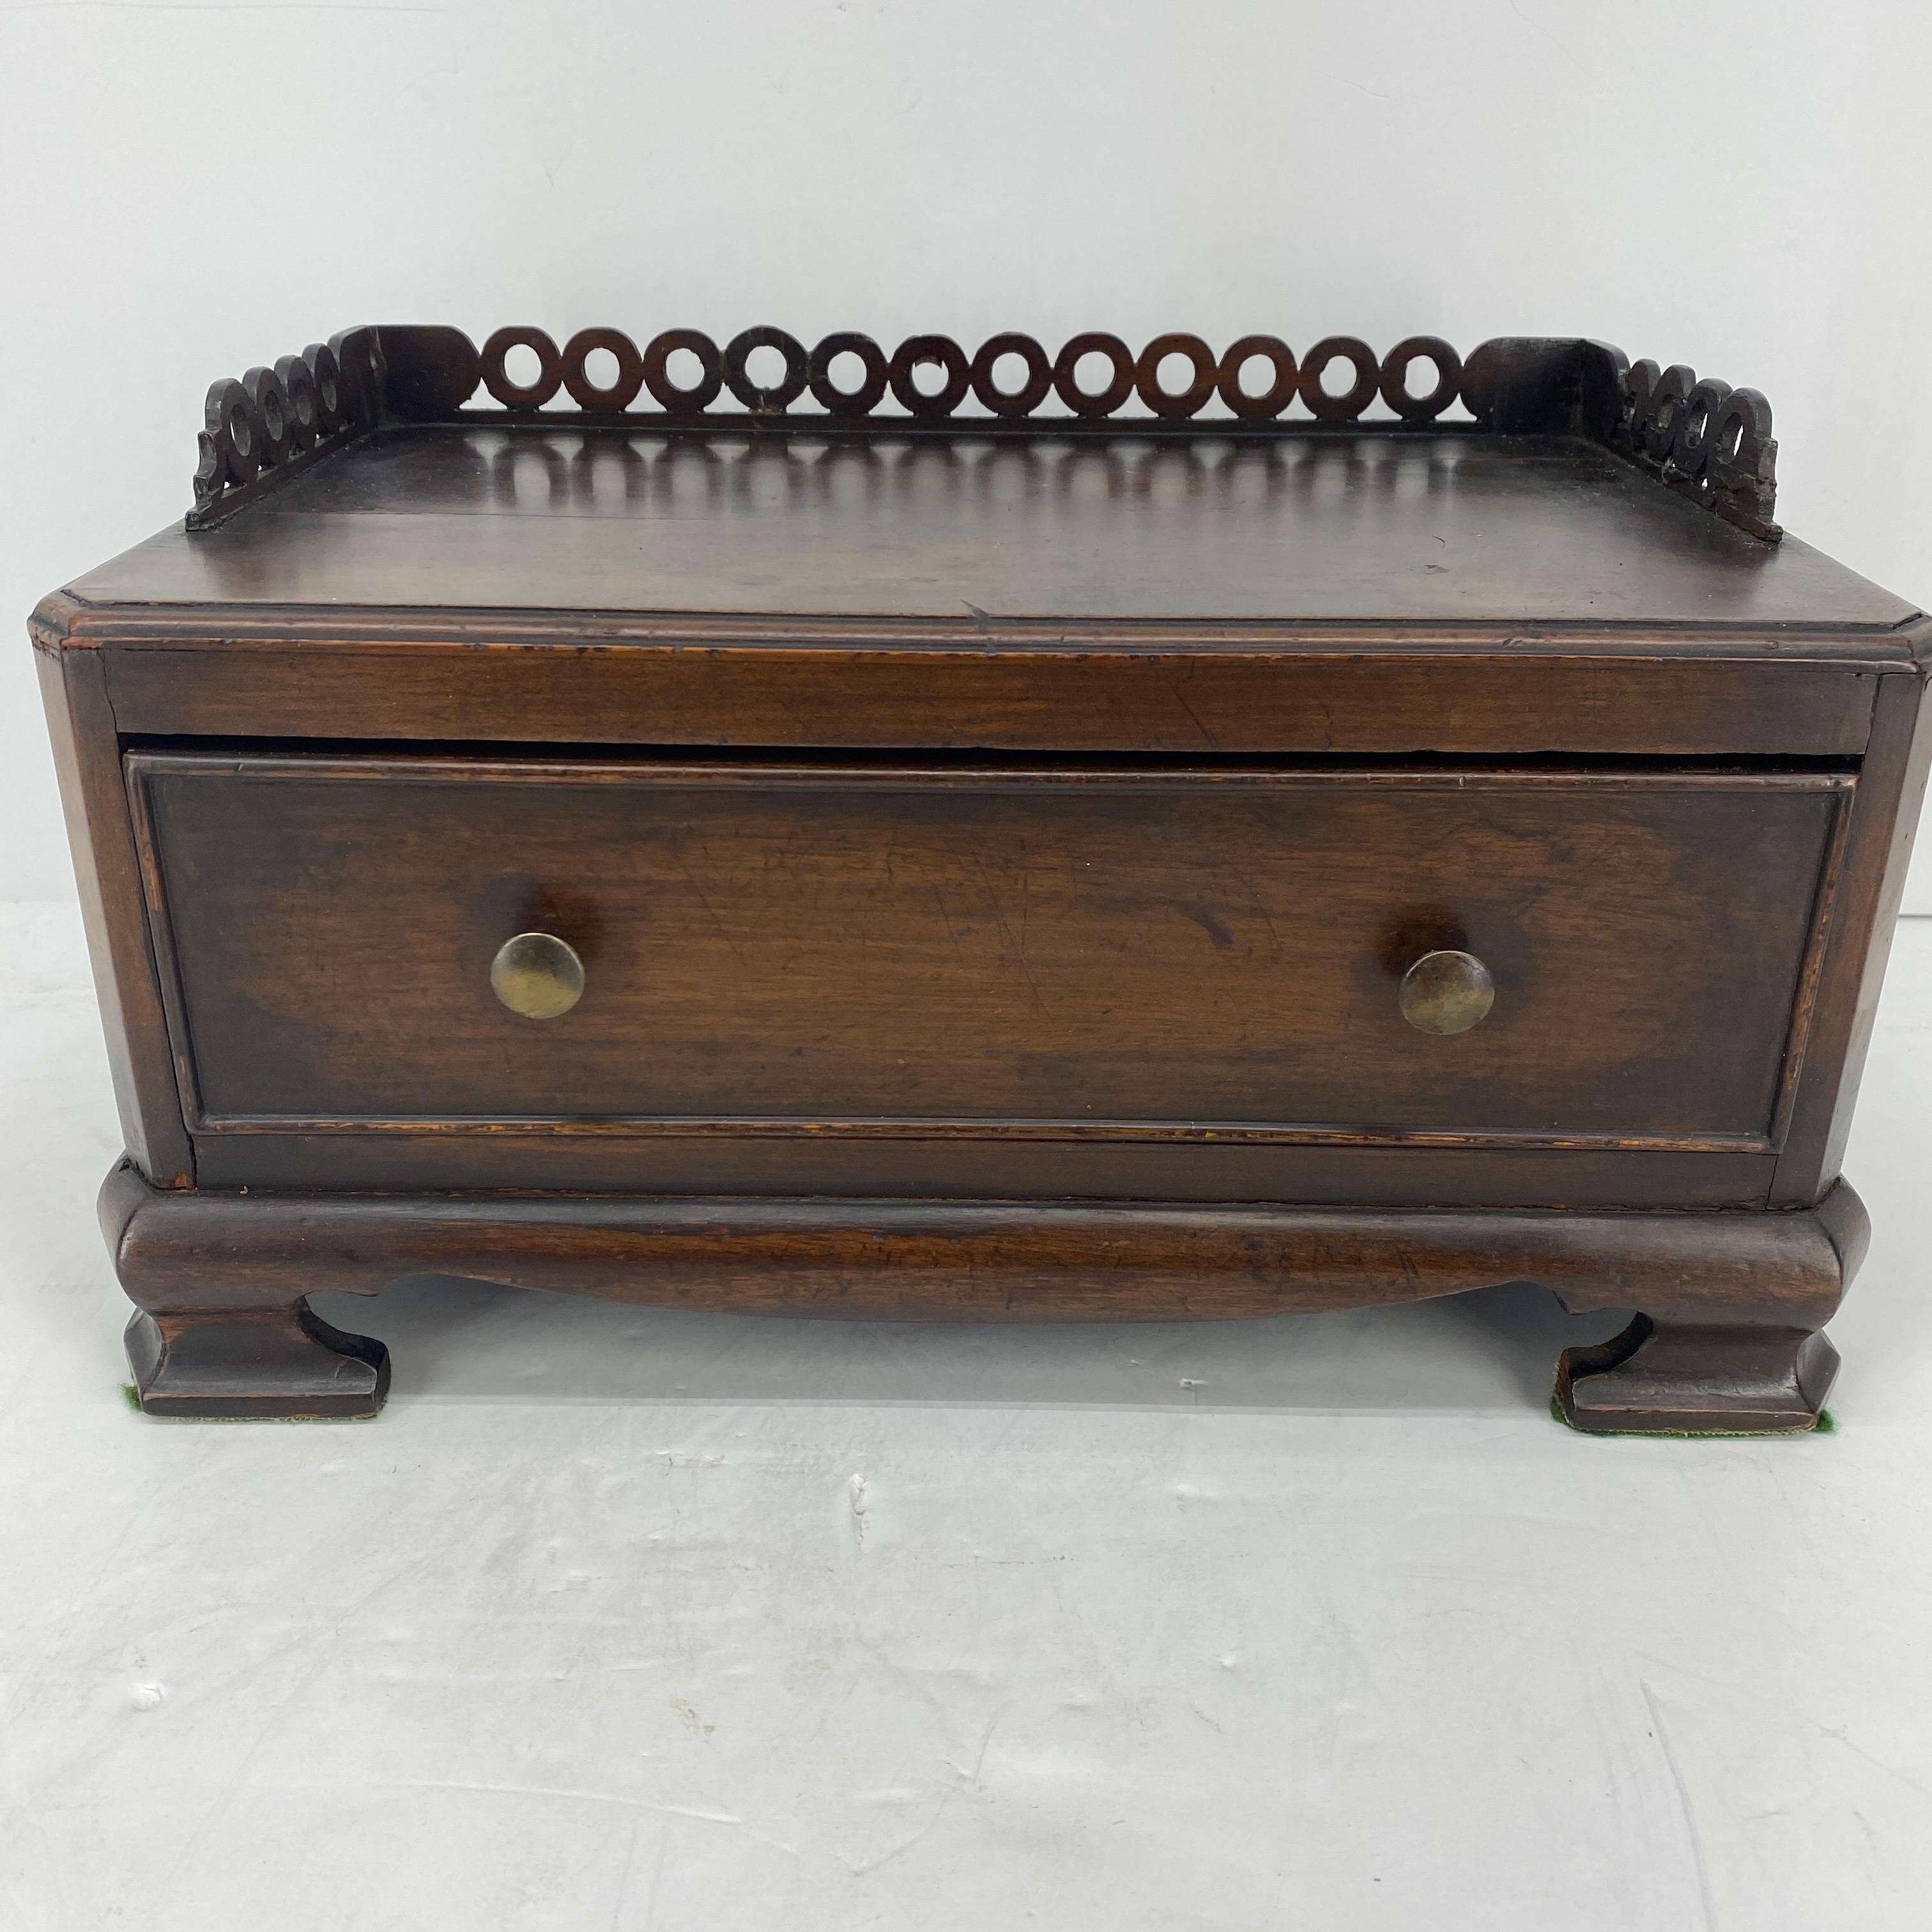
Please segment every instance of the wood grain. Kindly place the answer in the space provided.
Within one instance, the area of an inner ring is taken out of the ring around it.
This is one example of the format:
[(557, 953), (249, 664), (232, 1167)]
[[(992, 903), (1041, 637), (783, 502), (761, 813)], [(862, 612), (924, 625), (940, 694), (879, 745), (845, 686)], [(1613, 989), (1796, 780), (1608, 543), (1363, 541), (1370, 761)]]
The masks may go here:
[(916, 1319), (1162, 1319), (1241, 1316), (1421, 1300), (1514, 1280), (1544, 1282), (1576, 1311), (1636, 1306), (1658, 1318), (1721, 1328), (1820, 1327), (1835, 1309), (1862, 1252), (1863, 1208), (1843, 1184), (1828, 1211), (1640, 1214), (1419, 1212), (1083, 1203), (905, 1202), (476, 1195), (242, 1195), (154, 1191), (124, 1168), (104, 1186), (100, 1212), (124, 1287), (149, 1312), (266, 1311), (325, 1290), (366, 1293), (406, 1275), (438, 1274), (670, 1306)]
[[(865, 1134), (1003, 1133), (1696, 1148), (1742, 1152), (1766, 1148), (1823, 852), (1850, 778), (1840, 775), (946, 769), (196, 758), (142, 753), (129, 762), (152, 830), (149, 892), (172, 944), (176, 1043), (204, 1131), (358, 1122), (560, 1121), (578, 1131), (650, 1132), (652, 1121)], [(1454, 1040), (1420, 1035), (1402, 1020), (1395, 987), (1415, 957), (1448, 944), (1485, 959), (1499, 988), (1491, 1018)], [(489, 990), (488, 962), (512, 932), (554, 931), (585, 960), (584, 1000), (560, 1020), (535, 1023), (504, 1011)]]
[(194, 1183), (192, 1156), (163, 1016), (159, 979), (149, 942), (130, 812), (120, 766), (116, 731), (99, 654), (94, 650), (44, 648), (37, 652), (37, 666), (105, 1034), (108, 1059), (125, 1148), (143, 1172), (163, 1185), (186, 1187)]
[(1871, 743), (1850, 814), (1820, 965), (1820, 991), (1772, 1196), (1773, 1204), (1798, 1206), (1820, 1198), (1840, 1173), (1932, 763), (1931, 704), (1924, 667), (1932, 663), (1932, 622), (1922, 622), (1909, 633), (1922, 663), (1918, 677), (1883, 681)]
[[(1161, 1318), (1335, 1306), (1542, 1280), (1574, 1306), (1638, 1311), (1618, 1344), (1566, 1364), (1558, 1394), (1580, 1426), (1806, 1427), (1835, 1359), (1820, 1335), (1862, 1251), (1863, 1213), (1837, 1175), (1925, 772), (1932, 624), (1798, 541), (1759, 542), (1683, 493), (1768, 483), (1769, 425), (1749, 396), (1641, 367), (1628, 419), (1578, 424), (1670, 467), (1654, 478), (1596, 442), (1544, 431), (1577, 416), (1576, 352), (1517, 343), (1472, 359), (1480, 426), (1082, 425), (773, 435), (768, 422), (680, 436), (548, 421), (372, 430), (317, 460), (243, 480), (233, 412), (301, 399), (319, 364), (254, 373), (209, 428), (219, 527), (166, 532), (45, 602), (33, 621), (130, 1156), (103, 1194), (143, 1402), (181, 1414), (370, 1414), (387, 1385), (381, 1346), (316, 1322), (305, 1295), (428, 1271), (689, 1306), (954, 1318)], [(488, 963), (514, 932), (554, 930), (586, 963), (583, 1000), (540, 1023), (496, 1004)], [(1472, 1031), (1432, 1038), (1402, 1022), (1396, 986), (1421, 950), (1480, 957), (1496, 1002)], [(404, 331), (390, 405), (446, 415), (484, 364), (403, 356)], [(1706, 440), (1742, 408), (1757, 466), (1712, 479)], [(602, 412), (583, 338), (554, 359), (572, 395)], [(713, 372), (746, 400), (742, 338)]]
[(1217, 1318), (1415, 1300), (1509, 1280), (1544, 1282), (1574, 1309), (1636, 1305), (1642, 1311), (1620, 1345), (1566, 1353), (1558, 1367), (1558, 1400), (1580, 1428), (1748, 1433), (1810, 1426), (1837, 1359), (1816, 1329), (1836, 1307), (1864, 1250), (1863, 1208), (1842, 1185), (1815, 1212), (1583, 1215), (1075, 1205), (429, 1196), (243, 1196), (155, 1191), (123, 1167), (104, 1186), (100, 1211), (122, 1284), (140, 1310), (129, 1330), (130, 1354), (144, 1407), (202, 1416), (369, 1414), (381, 1405), (388, 1380), (382, 1343), (334, 1330), (314, 1317), (305, 1297), (327, 1288), (366, 1293), (402, 1276), (441, 1275), (672, 1306), (825, 1316), (1013, 1322)]
[(1528, 640), (1407, 640), (1388, 634), (1229, 641), (1096, 638), (1085, 646), (956, 636), (911, 647), (879, 641), (746, 644), (693, 627), (696, 643), (579, 640), (560, 649), (548, 632), (478, 622), (469, 637), (425, 635), (400, 644), (392, 620), (372, 636), (344, 616), (330, 627), (346, 638), (182, 634), (104, 646), (116, 710), (128, 732), (147, 735), (898, 751), (1095, 752), (1190, 757), (1250, 754), (1857, 758), (1864, 751), (1876, 688), (1912, 666), (1883, 641), (1863, 640), (1861, 658), (1833, 661), (1806, 643), (1778, 657), (1689, 637), (1648, 647), (1594, 639), (1556, 650)]
[(90, 602), (322, 606), (958, 616), (970, 605), (999, 617), (1407, 620), (1456, 617), (1521, 624), (1575, 622), (1897, 625), (1914, 608), (1793, 538), (1772, 545), (1724, 523), (1585, 438), (1353, 428), (1250, 441), (1207, 430), (1181, 442), (1136, 440), (1127, 424), (1103, 441), (894, 439), (884, 425), (862, 438), (734, 439), (535, 425), (392, 429), (291, 476), (286, 486), (212, 530), (166, 532), (75, 584)]

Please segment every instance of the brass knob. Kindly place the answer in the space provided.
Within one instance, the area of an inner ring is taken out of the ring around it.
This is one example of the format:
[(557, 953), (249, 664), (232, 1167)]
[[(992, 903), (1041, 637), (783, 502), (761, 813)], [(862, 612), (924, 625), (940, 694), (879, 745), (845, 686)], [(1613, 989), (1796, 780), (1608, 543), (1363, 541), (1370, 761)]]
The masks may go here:
[(578, 954), (564, 940), (546, 932), (520, 932), (505, 942), (494, 958), (490, 972), (490, 987), (502, 1004), (515, 1013), (534, 1019), (547, 1019), (562, 1016), (579, 1002), (585, 987), (585, 970)]
[(1495, 985), (1488, 968), (1479, 958), (1460, 950), (1437, 950), (1425, 954), (1409, 968), (1400, 982), (1399, 999), (1402, 1016), (1418, 1030), (1438, 1035), (1456, 1035), (1472, 1028), (1489, 1013), (1494, 1003)]

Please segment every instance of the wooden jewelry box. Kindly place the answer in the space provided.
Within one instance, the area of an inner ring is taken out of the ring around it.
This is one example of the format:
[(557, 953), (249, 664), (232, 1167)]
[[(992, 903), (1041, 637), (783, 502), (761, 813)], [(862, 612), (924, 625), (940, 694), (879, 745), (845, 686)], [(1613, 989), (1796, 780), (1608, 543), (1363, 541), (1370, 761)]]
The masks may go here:
[(1622, 1338), (1558, 1364), (1562, 1408), (1581, 1428), (1741, 1432), (1810, 1426), (1837, 1360), (1822, 1334), (1864, 1249), (1864, 1214), (1838, 1170), (1932, 740), (1921, 727), (1932, 623), (1777, 529), (1770, 412), (1762, 397), (1576, 340), (1317, 344), (1076, 336), (1054, 358), (1027, 337), (913, 338), (890, 358), (866, 337), (625, 335), (362, 328), (212, 390), (191, 514), (46, 601), (33, 620), (128, 1151), (101, 1196), (143, 1406), (174, 1415), (364, 1415), (384, 1400), (387, 1352), (313, 1316), (307, 1295), (431, 1274), (691, 1306), (834, 1315), (1010, 1320), (1234, 1316), (1430, 1297), (1511, 1280), (1546, 1282), (1570, 1309), (1636, 1311)]

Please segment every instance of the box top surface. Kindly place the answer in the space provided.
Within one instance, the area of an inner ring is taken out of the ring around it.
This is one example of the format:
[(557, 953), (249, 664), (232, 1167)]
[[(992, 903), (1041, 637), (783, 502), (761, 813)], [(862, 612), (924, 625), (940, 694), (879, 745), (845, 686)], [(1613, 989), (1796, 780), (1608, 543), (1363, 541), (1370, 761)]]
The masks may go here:
[(71, 593), (90, 605), (882, 617), (1377, 623), (1892, 628), (1916, 608), (1793, 538), (1767, 544), (1708, 514), (1600, 444), (1580, 437), (1356, 428), (1244, 440), (1208, 429), (1184, 438), (980, 436), (841, 437), (650, 432), (530, 423), (390, 428), (334, 453), (209, 530), (170, 529), (74, 582)]

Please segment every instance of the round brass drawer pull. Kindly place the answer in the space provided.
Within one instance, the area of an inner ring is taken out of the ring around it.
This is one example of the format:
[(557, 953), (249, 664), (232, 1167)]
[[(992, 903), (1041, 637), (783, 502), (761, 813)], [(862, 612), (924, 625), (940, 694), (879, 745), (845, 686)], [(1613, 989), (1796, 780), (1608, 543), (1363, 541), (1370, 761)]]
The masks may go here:
[(1425, 954), (1409, 968), (1400, 982), (1400, 1004), (1403, 1017), (1418, 1030), (1438, 1035), (1460, 1034), (1477, 1025), (1490, 1012), (1495, 1000), (1495, 982), (1484, 962), (1472, 954), (1458, 950), (1437, 950)]
[(491, 988), (503, 1006), (518, 1014), (535, 1019), (548, 1019), (563, 1015), (578, 1004), (585, 988), (585, 972), (580, 956), (567, 943), (550, 934), (535, 932), (518, 934), (504, 943), (493, 959), (490, 975)]

